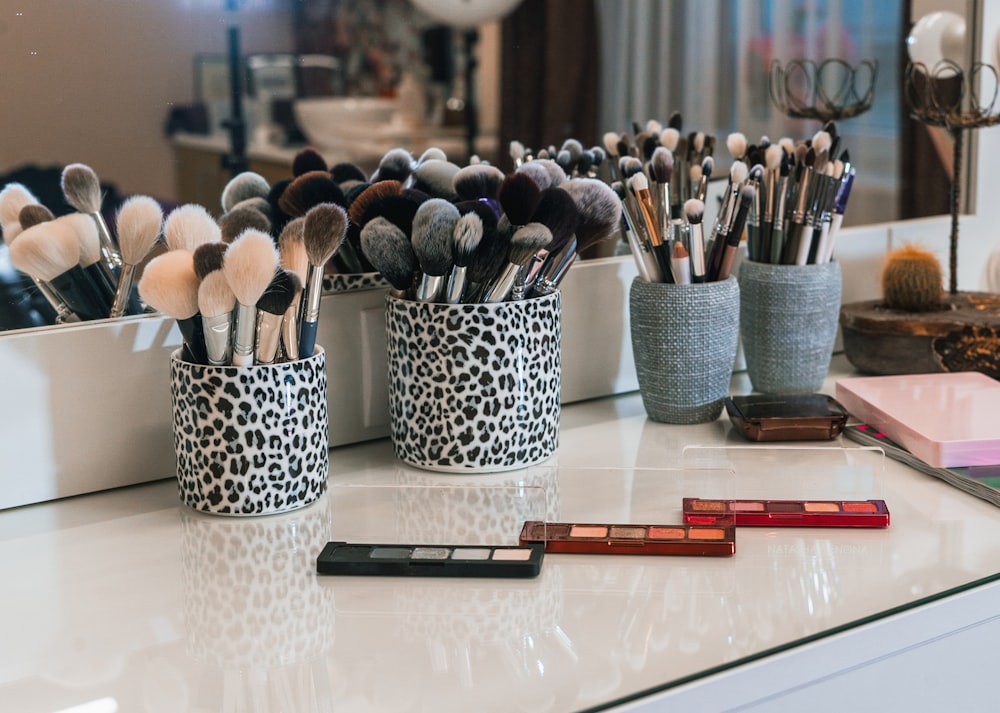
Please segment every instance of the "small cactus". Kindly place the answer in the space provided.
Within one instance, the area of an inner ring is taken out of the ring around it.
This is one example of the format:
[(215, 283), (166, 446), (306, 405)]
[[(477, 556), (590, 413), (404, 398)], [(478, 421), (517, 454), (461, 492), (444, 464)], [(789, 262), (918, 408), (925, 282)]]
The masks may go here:
[(905, 245), (888, 253), (881, 274), (882, 292), (885, 305), (892, 309), (910, 312), (924, 312), (940, 309), (943, 303), (943, 278), (941, 266), (935, 255), (929, 251), (913, 245)]

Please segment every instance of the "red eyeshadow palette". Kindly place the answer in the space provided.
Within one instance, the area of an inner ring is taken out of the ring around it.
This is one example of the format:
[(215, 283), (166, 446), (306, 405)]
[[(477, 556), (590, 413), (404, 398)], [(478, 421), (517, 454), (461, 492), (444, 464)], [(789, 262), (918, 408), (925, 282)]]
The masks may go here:
[(539, 521), (527, 521), (522, 528), (520, 539), (521, 545), (543, 543), (546, 553), (650, 555), (728, 556), (735, 553), (735, 529), (730, 526), (603, 524), (565, 523), (547, 523)]
[(884, 500), (844, 501), (826, 500), (720, 500), (693, 498), (683, 498), (683, 518), (685, 523), (707, 525), (765, 526), (885, 528), (889, 526), (890, 516)]
[(544, 550), (540, 545), (499, 546), (481, 545), (444, 546), (440, 545), (357, 544), (339, 541), (327, 543), (317, 559), (317, 573), (327, 575), (407, 576), (514, 578), (529, 578), (539, 575)]

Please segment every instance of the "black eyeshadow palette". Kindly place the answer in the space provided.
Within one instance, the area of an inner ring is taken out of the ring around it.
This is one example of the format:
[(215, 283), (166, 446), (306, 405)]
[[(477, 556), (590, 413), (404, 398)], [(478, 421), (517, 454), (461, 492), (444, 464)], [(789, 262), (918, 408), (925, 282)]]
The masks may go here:
[(325, 575), (386, 576), (472, 577), (493, 578), (531, 578), (539, 574), (544, 553), (544, 544), (502, 546), (480, 545), (432, 545), (364, 544), (336, 541), (327, 543), (317, 559), (317, 573)]

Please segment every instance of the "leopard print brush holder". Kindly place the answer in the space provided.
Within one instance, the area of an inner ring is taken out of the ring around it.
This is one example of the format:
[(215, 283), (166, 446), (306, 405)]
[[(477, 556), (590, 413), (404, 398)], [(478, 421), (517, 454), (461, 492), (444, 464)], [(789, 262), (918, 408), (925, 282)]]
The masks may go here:
[(411, 301), (388, 294), (386, 317), (390, 430), (396, 456), (405, 463), (432, 471), (459, 473), (491, 473), (522, 468), (545, 461), (557, 451), (559, 433), (561, 366), (561, 316), (559, 292), (542, 297), (495, 303), (449, 304)]
[(312, 357), (284, 363), (243, 367), (201, 365), (184, 361), (179, 350), (171, 354), (171, 401), (180, 501), (195, 510), (222, 515), (267, 515), (296, 509), (314, 502), (326, 489), (329, 466), (327, 379), (324, 349), (318, 348)]

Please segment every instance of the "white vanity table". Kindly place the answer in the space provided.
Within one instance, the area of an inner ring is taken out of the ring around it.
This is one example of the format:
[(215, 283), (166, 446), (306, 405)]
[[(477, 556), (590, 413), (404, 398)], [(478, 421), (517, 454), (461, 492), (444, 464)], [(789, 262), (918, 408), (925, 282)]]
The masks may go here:
[[(519, 482), (517, 473), (470, 477), (443, 476), (400, 468), (386, 439), (331, 450), (331, 489), (320, 501), (298, 512), (264, 518), (216, 518), (184, 511), (178, 504), (171, 463), (150, 463), (165, 480), (0, 512), (0, 558), (5, 563), (0, 664), (0, 711), (394, 711), (769, 710), (995, 710), (990, 676), (1000, 623), (1000, 512), (994, 507), (886, 458), (864, 488), (887, 501), (893, 517), (889, 530), (739, 529), (733, 558), (631, 557), (547, 555), (537, 580), (316, 577), (313, 562), (323, 542), (343, 535), (348, 519), (393, 539), (423, 531), (469, 538), (467, 522), (429, 511), (414, 494), (436, 486), (503, 487)], [(726, 417), (700, 426), (668, 426), (648, 421), (637, 393), (564, 406), (556, 479), (542, 484), (550, 515), (645, 517), (659, 497), (691, 486), (663, 472), (662, 489), (650, 475), (680, 466), (694, 444), (717, 454), (721, 445), (747, 451)], [(815, 447), (854, 448), (853, 442), (811, 443), (803, 457), (804, 489), (843, 474), (817, 472)], [(765, 479), (769, 474), (714, 471), (716, 480), (740, 493), (742, 478)], [(580, 471), (605, 466), (630, 478), (587, 479)], [(845, 360), (837, 356), (830, 377), (850, 373)], [(679, 522), (679, 506), (668, 505), (663, 521)], [(736, 375), (733, 391), (749, 391), (745, 375)], [(381, 504), (361, 495), (385, 495)], [(473, 526), (497, 527), (493, 519)]]

